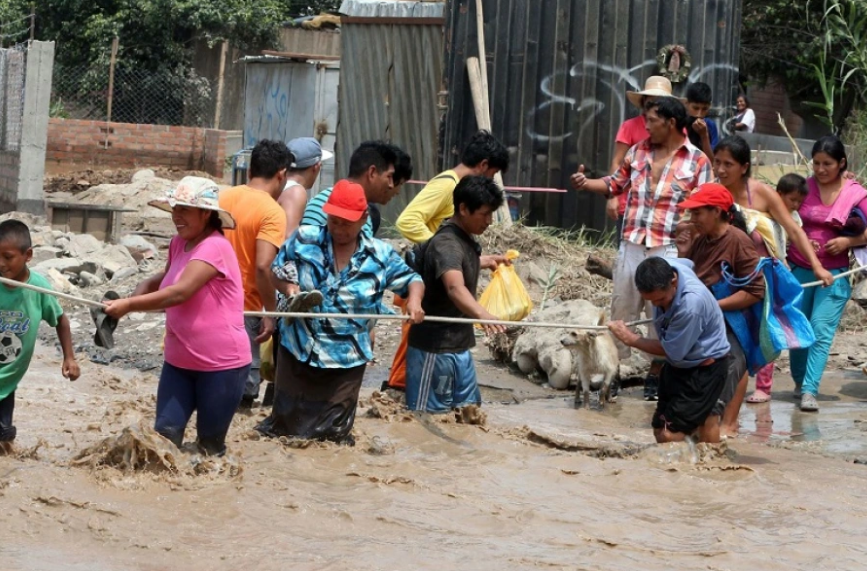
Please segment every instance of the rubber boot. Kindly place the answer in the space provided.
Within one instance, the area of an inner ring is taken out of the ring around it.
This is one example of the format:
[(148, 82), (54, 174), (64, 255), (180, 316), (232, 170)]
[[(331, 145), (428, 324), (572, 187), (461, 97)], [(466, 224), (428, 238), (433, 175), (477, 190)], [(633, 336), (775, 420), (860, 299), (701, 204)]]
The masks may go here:
[(226, 453), (225, 438), (224, 436), (222, 437), (206, 437), (204, 438), (200, 437), (197, 441), (197, 446), (202, 453), (211, 456), (222, 456)]

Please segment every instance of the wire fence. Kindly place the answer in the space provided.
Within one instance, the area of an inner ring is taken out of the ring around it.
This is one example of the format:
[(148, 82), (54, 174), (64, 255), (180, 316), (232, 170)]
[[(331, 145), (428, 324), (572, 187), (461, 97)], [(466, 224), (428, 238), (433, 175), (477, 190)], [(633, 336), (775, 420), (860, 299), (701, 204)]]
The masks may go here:
[(191, 69), (143, 70), (118, 64), (114, 70), (113, 90), (109, 90), (110, 65), (94, 66), (72, 66), (55, 63), (53, 77), (50, 113), (51, 117), (91, 120), (108, 120), (109, 104), (111, 100), (111, 122), (209, 127), (214, 125), (217, 94), (217, 82), (198, 75)]

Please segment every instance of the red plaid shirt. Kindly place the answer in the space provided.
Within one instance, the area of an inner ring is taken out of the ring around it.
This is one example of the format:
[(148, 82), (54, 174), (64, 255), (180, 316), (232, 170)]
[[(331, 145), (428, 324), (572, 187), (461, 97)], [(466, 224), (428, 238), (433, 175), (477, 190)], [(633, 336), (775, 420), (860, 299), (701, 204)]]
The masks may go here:
[(630, 148), (617, 172), (605, 178), (613, 197), (628, 193), (622, 233), (623, 240), (651, 248), (674, 244), (674, 231), (680, 218), (678, 204), (684, 200), (700, 185), (712, 180), (711, 163), (704, 153), (686, 139), (665, 166), (656, 185), (652, 189), (651, 174), (654, 150), (648, 138)]

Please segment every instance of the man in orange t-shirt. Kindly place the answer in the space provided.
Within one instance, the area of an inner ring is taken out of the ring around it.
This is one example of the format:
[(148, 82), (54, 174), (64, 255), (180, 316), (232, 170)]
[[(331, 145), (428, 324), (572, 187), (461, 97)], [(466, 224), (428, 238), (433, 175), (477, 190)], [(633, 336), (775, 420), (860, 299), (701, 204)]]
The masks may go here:
[[(277, 201), (287, 180), (289, 165), (293, 162), (291, 153), (285, 143), (278, 141), (262, 140), (254, 148), (251, 155), (248, 183), (221, 191), (219, 198), (220, 207), (230, 213), (236, 221), (236, 229), (224, 231), (236, 253), (240, 267), (244, 291), (244, 311), (276, 311), (276, 292), (270, 280), (271, 265), (286, 236), (287, 216)], [(272, 336), (275, 328), (274, 320), (266, 317), (245, 317), (245, 327), (250, 339), (253, 361), (240, 406), (249, 408), (259, 395), (260, 377), (260, 344)]]

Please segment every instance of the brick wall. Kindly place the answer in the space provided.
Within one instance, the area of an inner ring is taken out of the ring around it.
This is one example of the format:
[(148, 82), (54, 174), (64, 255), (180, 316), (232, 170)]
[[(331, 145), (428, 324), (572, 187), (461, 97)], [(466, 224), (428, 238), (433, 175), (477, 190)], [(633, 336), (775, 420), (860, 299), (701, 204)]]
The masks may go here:
[(756, 116), (756, 133), (767, 134), (781, 136), (785, 134), (778, 124), (777, 112), (781, 114), (788, 130), (792, 136), (799, 136), (803, 125), (803, 120), (792, 109), (785, 88), (777, 83), (770, 83), (762, 88), (751, 88), (748, 95), (751, 106)]
[(119, 123), (111, 123), (53, 118), (49, 119), (47, 161), (59, 163), (79, 163), (119, 167), (162, 166), (191, 170), (203, 170), (215, 176), (223, 176), (228, 131), (190, 127)]
[(0, 212), (8, 212), (16, 209), (18, 201), (17, 191), (19, 184), (20, 155), (19, 151), (0, 151)]

